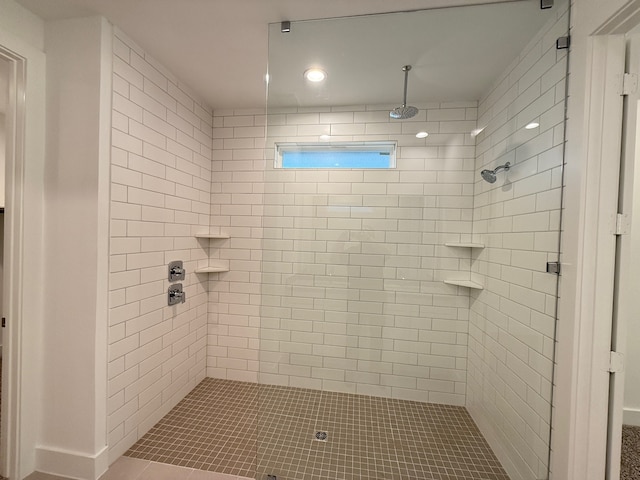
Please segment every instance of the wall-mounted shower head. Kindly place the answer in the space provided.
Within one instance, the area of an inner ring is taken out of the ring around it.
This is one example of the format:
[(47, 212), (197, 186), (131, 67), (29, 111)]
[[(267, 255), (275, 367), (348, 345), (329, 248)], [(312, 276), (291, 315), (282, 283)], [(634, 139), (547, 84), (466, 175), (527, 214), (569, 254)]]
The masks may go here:
[(390, 117), (394, 119), (406, 119), (414, 117), (418, 113), (418, 109), (413, 106), (407, 106), (407, 98), (408, 76), (408, 72), (412, 69), (411, 65), (406, 65), (401, 68), (405, 72), (404, 89), (404, 97), (402, 106), (394, 109), (390, 113)]
[(488, 170), (486, 169), (481, 171), (481, 175), (484, 180), (492, 184), (496, 182), (496, 174), (501, 170), (509, 171), (510, 167), (510, 162), (507, 162), (506, 164), (498, 166), (493, 170)]

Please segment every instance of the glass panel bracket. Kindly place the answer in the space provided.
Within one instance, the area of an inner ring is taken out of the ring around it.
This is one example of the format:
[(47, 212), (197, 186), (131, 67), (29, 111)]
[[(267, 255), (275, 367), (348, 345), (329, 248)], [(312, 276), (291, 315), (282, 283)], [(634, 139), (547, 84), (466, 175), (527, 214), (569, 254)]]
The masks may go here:
[(556, 49), (560, 50), (564, 49), (568, 49), (570, 45), (570, 36), (562, 36), (564, 37), (559, 37), (556, 41)]
[(546, 268), (546, 272), (551, 274), (560, 275), (561, 270), (561, 266), (560, 262), (547, 262)]

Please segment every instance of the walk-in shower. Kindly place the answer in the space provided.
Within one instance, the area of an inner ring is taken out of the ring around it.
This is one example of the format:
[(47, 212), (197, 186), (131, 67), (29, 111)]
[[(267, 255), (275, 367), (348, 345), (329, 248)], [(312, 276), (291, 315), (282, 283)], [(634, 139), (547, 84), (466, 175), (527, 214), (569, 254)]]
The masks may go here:
[[(527, 0), (402, 13), (296, 22), (283, 35), (280, 22), (269, 27), (268, 108), (213, 111), (210, 232), (200, 237), (190, 257), (211, 262), (192, 297), (207, 298), (198, 312), (208, 315), (208, 325), (180, 331), (205, 345), (208, 377), (130, 451), (131, 455), (256, 479), (299, 480), (367, 478), (493, 480), (548, 478), (557, 276), (546, 272), (547, 262), (558, 260), (563, 159), (566, 50), (556, 50), (556, 39), (568, 32), (568, 3), (556, 0), (552, 9), (541, 10), (537, 0)], [(399, 66), (411, 66), (411, 116), (389, 117), (396, 108)], [(322, 81), (310, 82), (303, 77), (311, 67), (327, 72)], [(282, 153), (296, 153), (305, 166), (281, 160)], [(495, 177), (510, 169), (507, 185), (497, 186)], [(175, 448), (177, 434), (187, 439), (185, 447)], [(179, 372), (193, 368), (185, 359)]]
[[(455, 478), (546, 478), (550, 435), (556, 277), (545, 272), (546, 261), (557, 258), (560, 178), (566, 51), (556, 50), (555, 37), (567, 31), (567, 2), (557, 2), (552, 10), (540, 10), (539, 2), (525, 1), (389, 15), (299, 22), (284, 36), (276, 24), (270, 30), (265, 184), (263, 193), (259, 381), (270, 388), (259, 393), (259, 436), (271, 431), (281, 444), (258, 445), (258, 472), (291, 478), (339, 478), (349, 474), (390, 478), (432, 478), (429, 452), (452, 460), (444, 468)], [(345, 143), (367, 145), (375, 141), (395, 144), (396, 168), (283, 168), (274, 158), (279, 144), (330, 152)], [(429, 435), (427, 425), (440, 421), (444, 432), (455, 430), (452, 424), (469, 426), (458, 431), (487, 455), (472, 460), (455, 438), (440, 442)], [(301, 74), (312, 65), (327, 72), (329, 80), (319, 88), (300, 81)], [(401, 62), (405, 77), (403, 106), (395, 109), (397, 76), (389, 66)], [(494, 189), (497, 176), (512, 169), (508, 188)], [(274, 399), (295, 406), (295, 416), (274, 408)], [(410, 425), (401, 413), (408, 410), (421, 426)], [(407, 106), (407, 81), (410, 73), (412, 106)], [(314, 440), (316, 431), (328, 432), (326, 442)], [(380, 32), (401, 32), (392, 41)], [(455, 455), (440, 447), (454, 444)], [(524, 128), (535, 120), (539, 129)]]

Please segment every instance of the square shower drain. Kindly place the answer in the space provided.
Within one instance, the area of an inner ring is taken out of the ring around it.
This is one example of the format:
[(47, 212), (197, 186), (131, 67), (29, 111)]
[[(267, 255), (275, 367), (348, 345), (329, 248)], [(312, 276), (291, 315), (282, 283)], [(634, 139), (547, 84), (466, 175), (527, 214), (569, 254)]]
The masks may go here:
[(325, 431), (316, 431), (314, 438), (315, 440), (319, 441), (326, 442), (328, 438), (328, 433)]

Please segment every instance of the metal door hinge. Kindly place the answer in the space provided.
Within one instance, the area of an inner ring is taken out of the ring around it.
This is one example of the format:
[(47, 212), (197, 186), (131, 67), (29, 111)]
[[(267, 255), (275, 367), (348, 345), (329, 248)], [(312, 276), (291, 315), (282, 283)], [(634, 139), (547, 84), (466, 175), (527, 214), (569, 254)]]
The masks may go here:
[(611, 373), (618, 373), (624, 371), (624, 355), (620, 353), (612, 351), (610, 353), (609, 367), (608, 371)]
[(612, 216), (610, 233), (614, 235), (625, 235), (629, 233), (630, 225), (630, 218), (628, 214), (623, 214), (619, 213)]
[(619, 95), (625, 96), (634, 94), (638, 92), (638, 74), (626, 73), (620, 76), (620, 80)]
[(560, 275), (561, 270), (561, 266), (560, 262), (547, 262), (546, 271), (548, 273), (553, 274)]

